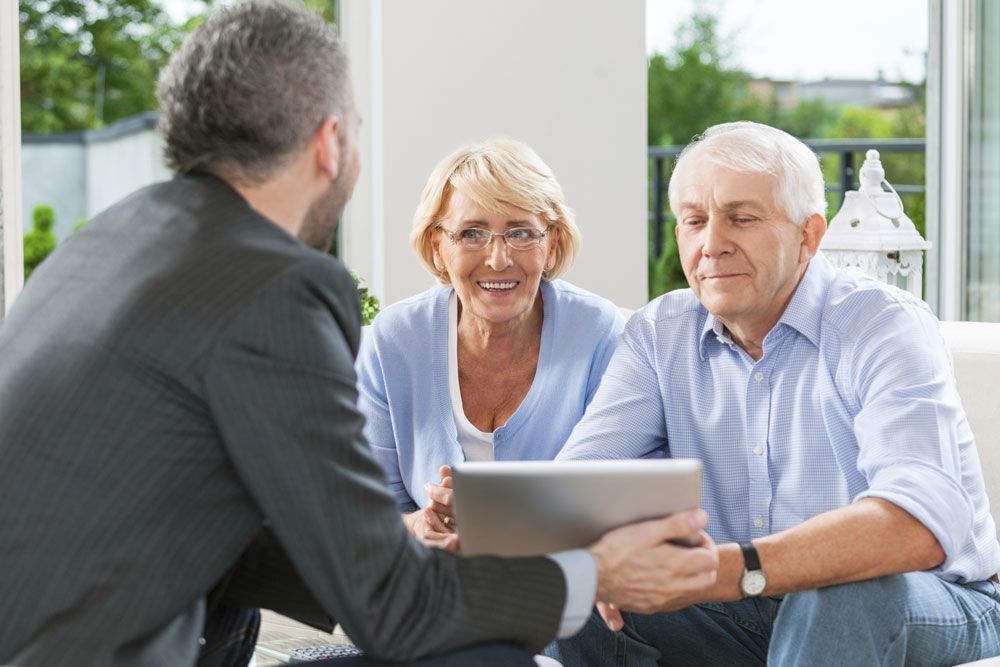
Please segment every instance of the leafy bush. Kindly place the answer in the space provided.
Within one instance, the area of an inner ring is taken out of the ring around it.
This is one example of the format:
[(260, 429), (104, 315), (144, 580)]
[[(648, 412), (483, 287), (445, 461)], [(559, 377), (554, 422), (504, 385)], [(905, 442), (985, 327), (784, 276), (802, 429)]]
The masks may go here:
[(40, 204), (33, 209), (32, 218), (32, 229), (24, 237), (24, 269), (26, 280), (37, 267), (56, 247), (56, 238), (52, 231), (55, 221), (55, 215), (54, 210), (51, 206)]
[(364, 282), (352, 269), (351, 274), (358, 289), (359, 296), (361, 307), (362, 325), (368, 326), (380, 311), (380, 301), (376, 296), (370, 293), (368, 288), (364, 286)]

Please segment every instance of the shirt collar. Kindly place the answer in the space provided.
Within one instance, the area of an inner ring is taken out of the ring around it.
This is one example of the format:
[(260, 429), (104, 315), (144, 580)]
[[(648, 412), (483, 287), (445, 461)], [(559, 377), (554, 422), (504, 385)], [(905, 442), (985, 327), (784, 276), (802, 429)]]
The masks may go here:
[(817, 252), (808, 265), (805, 273), (778, 324), (784, 324), (800, 333), (818, 348), (820, 341), (820, 334), (823, 315), (823, 309), (830, 283), (834, 277), (835, 269), (821, 252)]
[[(817, 252), (810, 262), (789, 304), (776, 325), (775, 329), (782, 324), (794, 329), (818, 347), (826, 292), (835, 270), (822, 253)], [(731, 339), (723, 324), (702, 306), (705, 316), (699, 339), (699, 356), (703, 362), (706, 358), (706, 350), (710, 340), (715, 340), (721, 344), (733, 345)]]

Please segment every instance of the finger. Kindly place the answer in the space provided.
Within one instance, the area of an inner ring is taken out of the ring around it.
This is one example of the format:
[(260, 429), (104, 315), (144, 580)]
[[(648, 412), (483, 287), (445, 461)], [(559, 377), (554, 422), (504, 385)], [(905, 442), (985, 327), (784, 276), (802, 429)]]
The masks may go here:
[(705, 548), (679, 547), (668, 543), (654, 549), (655, 556), (662, 564), (662, 569), (671, 571), (677, 577), (689, 577), (712, 571), (716, 571), (718, 567), (717, 553), (713, 550)]
[(615, 605), (598, 601), (596, 604), (598, 611), (608, 628), (614, 632), (620, 631), (623, 627), (624, 623), (620, 611)]
[(424, 489), (432, 501), (448, 507), (452, 506), (453, 493), (452, 489), (431, 483), (425, 483)]
[(429, 548), (441, 550), (456, 554), (459, 552), (459, 542), (457, 536), (452, 534), (429, 537), (425, 537), (420, 540), (423, 545)]
[(677, 513), (664, 518), (633, 524), (638, 533), (636, 537), (639, 541), (650, 545), (698, 534), (707, 524), (707, 515), (700, 508), (690, 511)]
[(428, 529), (435, 532), (445, 534), (454, 532), (449, 526), (449, 522), (445, 520), (436, 512), (429, 508), (425, 510), (426, 514), (426, 524)]
[(448, 465), (442, 465), (439, 469), (439, 476), (443, 481), (443, 479), (452, 477), (452, 468)]
[(423, 533), (421, 540), (438, 541), (442, 541), (448, 539), (457, 537), (455, 533), (445, 532), (441, 532), (430, 530), (428, 530)]
[(458, 536), (454, 534), (449, 534), (443, 538), (440, 542), (442, 549), (450, 553), (457, 554), (460, 552), (460, 545)]
[(445, 476), (447, 477), (442, 477), (440, 484), (441, 487), (450, 489), (453, 488), (453, 477), (449, 476)]
[(437, 502), (433, 502), (427, 507), (436, 512), (442, 517), (449, 517), (450, 519), (451, 525), (454, 525), (454, 512), (452, 507), (443, 505)]
[(446, 531), (450, 533), (455, 532), (457, 525), (456, 520), (453, 515), (439, 515), (439, 518)]

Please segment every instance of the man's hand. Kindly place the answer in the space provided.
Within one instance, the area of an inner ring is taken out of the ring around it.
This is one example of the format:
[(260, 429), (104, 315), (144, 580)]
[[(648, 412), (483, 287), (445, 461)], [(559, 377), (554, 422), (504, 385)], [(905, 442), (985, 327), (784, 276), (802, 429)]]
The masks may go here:
[[(647, 613), (676, 610), (706, 599), (716, 579), (719, 560), (717, 547), (702, 530), (707, 524), (707, 515), (700, 509), (664, 518), (630, 525), (609, 532), (589, 549), (597, 567), (598, 581), (597, 592), (598, 608), (606, 622), (614, 631), (621, 628), (620, 610)], [(682, 546), (672, 543), (678, 541), (692, 542), (698, 546)]]

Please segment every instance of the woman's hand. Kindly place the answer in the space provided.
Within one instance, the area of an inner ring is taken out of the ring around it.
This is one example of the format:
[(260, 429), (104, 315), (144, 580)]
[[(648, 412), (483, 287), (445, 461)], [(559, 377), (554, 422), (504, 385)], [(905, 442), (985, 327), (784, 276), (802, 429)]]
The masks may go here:
[(403, 520), (407, 530), (427, 547), (441, 549), (453, 553), (457, 553), (459, 549), (458, 536), (442, 521), (440, 516), (430, 508), (424, 508), (408, 514), (403, 514)]
[(455, 524), (453, 505), (452, 472), (450, 466), (444, 465), (438, 469), (441, 480), (438, 484), (428, 482), (423, 487), (431, 502), (428, 509), (432, 510), (439, 516), (441, 521), (448, 530), (445, 532), (454, 532)]
[(424, 486), (431, 501), (430, 506), (402, 516), (408, 531), (428, 547), (442, 549), (456, 554), (459, 549), (458, 537), (455, 533), (455, 524), (453, 512), (453, 498), (451, 468), (445, 465), (438, 470), (442, 480), (438, 484), (428, 483)]

